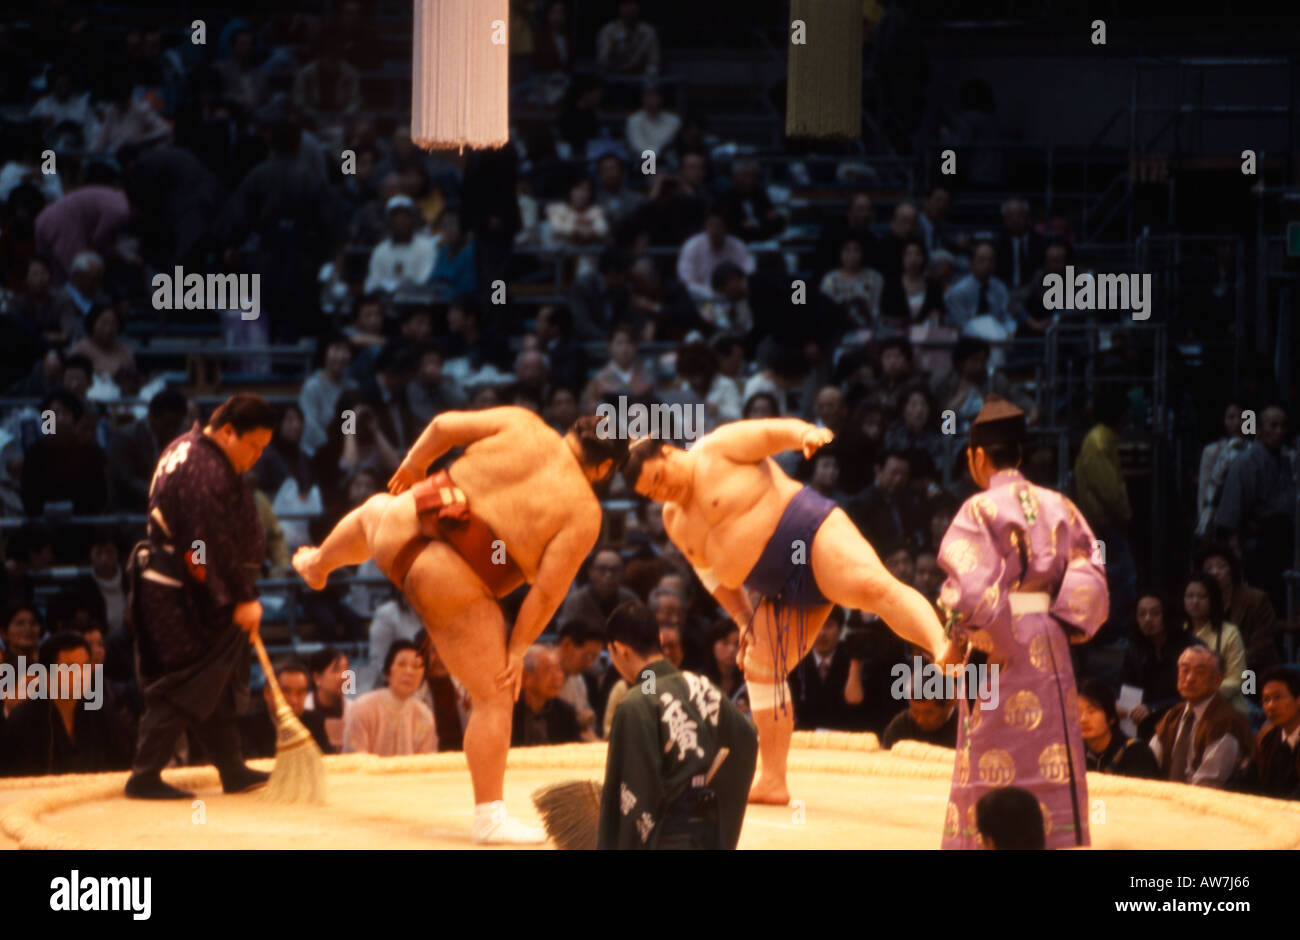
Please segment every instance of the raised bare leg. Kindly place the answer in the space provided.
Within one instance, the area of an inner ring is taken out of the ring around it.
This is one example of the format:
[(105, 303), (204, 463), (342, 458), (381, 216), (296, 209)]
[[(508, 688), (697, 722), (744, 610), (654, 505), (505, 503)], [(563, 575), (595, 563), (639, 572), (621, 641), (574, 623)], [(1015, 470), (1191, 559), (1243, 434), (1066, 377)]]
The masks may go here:
[(884, 566), (875, 551), (841, 509), (836, 509), (828, 516), (815, 537), (811, 558), (815, 577), (822, 592), (834, 603), (850, 610), (864, 610), (877, 614), (899, 636), (929, 652), (939, 661), (948, 646), (943, 629), (932, 606), (919, 592), (894, 578)]
[[(794, 726), (793, 703), (785, 682), (788, 672), (811, 650), (822, 624), (831, 609), (828, 605), (801, 611), (804, 622), (802, 638), (792, 622), (799, 612), (786, 611), (781, 614), (788, 622), (783, 636), (779, 635), (776, 616), (771, 605), (764, 602), (758, 609), (751, 628), (752, 635), (745, 667), (746, 681), (750, 688), (750, 706), (758, 736), (761, 759), (758, 773), (749, 793), (748, 802), (787, 805), (790, 799), (787, 778), (788, 753)], [(784, 645), (783, 663), (773, 655)], [(778, 675), (784, 668), (787, 673)]]
[(340, 567), (361, 564), (372, 557), (374, 540), (382, 517), (394, 497), (384, 492), (371, 497), (360, 506), (348, 513), (334, 528), (319, 547), (302, 546), (293, 555), (292, 564), (309, 586), (316, 590), (323, 588), (330, 573)]

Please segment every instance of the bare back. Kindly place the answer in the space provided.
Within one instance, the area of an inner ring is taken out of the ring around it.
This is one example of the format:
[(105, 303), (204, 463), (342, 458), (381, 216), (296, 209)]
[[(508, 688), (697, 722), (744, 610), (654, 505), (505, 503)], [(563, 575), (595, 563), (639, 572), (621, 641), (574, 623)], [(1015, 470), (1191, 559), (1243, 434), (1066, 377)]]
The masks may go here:
[(769, 456), (755, 463), (733, 460), (711, 447), (706, 436), (689, 453), (694, 463), (693, 486), (689, 502), (684, 505), (669, 503), (664, 506), (663, 519), (666, 533), (696, 569), (709, 569), (724, 587), (739, 588), (755, 565), (787, 506), (803, 486), (790, 478)]

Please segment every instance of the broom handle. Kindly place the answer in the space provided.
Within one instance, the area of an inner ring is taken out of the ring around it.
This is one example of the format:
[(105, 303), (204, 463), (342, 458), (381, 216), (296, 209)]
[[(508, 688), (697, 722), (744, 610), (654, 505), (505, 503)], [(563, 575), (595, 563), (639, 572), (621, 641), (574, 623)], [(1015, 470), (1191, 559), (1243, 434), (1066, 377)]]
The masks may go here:
[(277, 712), (288, 707), (284, 699), (272, 666), (259, 633), (255, 632), (250, 635), (250, 640), (259, 660), (268, 684), (271, 689)]

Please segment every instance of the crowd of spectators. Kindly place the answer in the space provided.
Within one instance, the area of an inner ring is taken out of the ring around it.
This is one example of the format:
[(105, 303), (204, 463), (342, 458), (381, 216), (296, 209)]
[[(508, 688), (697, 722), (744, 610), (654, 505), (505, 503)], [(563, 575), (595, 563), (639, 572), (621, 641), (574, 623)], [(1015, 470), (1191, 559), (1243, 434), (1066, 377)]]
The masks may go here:
[[(701, 407), (706, 431), (736, 419), (793, 415), (832, 429), (837, 439), (809, 460), (788, 452), (777, 463), (842, 506), (894, 575), (934, 600), (942, 581), (937, 547), (960, 501), (973, 491), (960, 445), (991, 391), (1024, 407), (1032, 429), (1053, 428), (1059, 412), (1040, 368), (1056, 312), (1044, 303), (1043, 276), (1078, 265), (1069, 231), (1013, 196), (976, 226), (951, 221), (964, 200), (961, 184), (939, 184), (905, 198), (848, 188), (812, 217), (793, 203), (788, 162), (745, 151), (684, 109), (656, 29), (630, 0), (608, 21), (576, 33), (565, 2), (549, 3), (512, 27), (511, 49), (522, 109), (503, 150), (429, 154), (366, 91), (387, 53), (366, 3), (344, 0), (327, 15), (275, 12), (213, 21), (204, 47), (171, 30), (129, 27), (92, 53), (74, 31), (40, 19), (1, 104), (7, 117), (0, 180), (0, 391), (15, 401), (0, 411), (0, 514), (25, 523), (5, 530), (4, 660), (102, 663), (112, 686), (111, 733), (66, 718), (42, 765), (0, 748), (0, 773), (119, 766), (138, 702), (124, 617), (123, 560), (139, 524), (61, 525), (66, 514), (141, 516), (158, 453), (206, 410), (160, 363), (155, 340), (207, 330), (232, 347), (270, 342), (314, 352), (309, 373), (261, 375), (283, 406), (272, 444), (250, 476), (267, 536), (266, 576), (288, 576), (291, 551), (320, 539), (343, 514), (380, 490), (424, 425), (443, 410), (518, 404), (563, 432), (579, 413), (618, 398)], [(1102, 641), (1119, 649), (1124, 672), (1080, 661), (1082, 677), (1110, 680), (1089, 686), (1088, 757), (1101, 768), (1144, 766), (1114, 725), (1132, 719), (1157, 762), (1179, 756), (1168, 727), (1207, 686), (1226, 704), (1198, 726), (1238, 744), (1195, 748), (1183, 778), (1241, 782), (1242, 761), (1295, 787), (1295, 686), (1288, 673), (1243, 687), (1241, 672), (1279, 666), (1282, 593), (1295, 496), (1286, 408), (1248, 399), (1234, 404), (1199, 464), (1198, 534), (1224, 542), (1194, 565), (1176, 604), (1136, 586), (1148, 569), (1129, 544), (1134, 519), (1118, 447), (1138, 401), (1131, 388), (1082, 403), (1095, 420), (1070, 468), (1057, 467), (1057, 433), (1033, 439), (1024, 472), (1046, 486), (1072, 468), (1072, 494), (1107, 549), (1113, 614)], [(638, 501), (634, 510), (609, 510), (605, 534), (540, 645), (529, 652), (513, 729), (517, 745), (601, 738), (624, 687), (602, 654), (604, 619), (618, 602), (635, 596), (654, 611), (667, 655), (744, 701), (737, 634), (664, 533), (659, 507)], [(336, 648), (277, 665), (285, 695), (326, 749), (405, 753), (458, 748), (468, 703), (409, 608), (369, 563), (335, 578), (323, 593), (267, 589), (269, 623), (295, 609), (299, 638), (356, 652), (358, 672)], [(876, 731), (887, 745), (904, 738), (952, 744), (955, 702), (901, 702), (890, 694), (892, 668), (914, 653), (869, 611), (836, 611), (790, 679), (798, 726)], [(261, 317), (247, 322), (234, 310), (159, 310), (154, 276), (185, 273), (259, 275)], [(19, 689), (4, 703), (5, 739), (28, 751), (37, 722)], [(1147, 351), (1116, 324), (1095, 368), (1142, 365)], [(261, 754), (274, 745), (268, 709), (249, 715), (245, 745)], [(1120, 715), (1114, 701), (1120, 683), (1144, 689), (1143, 705)], [(1200, 686), (1182, 680), (1185, 655), (1203, 672)], [(1244, 407), (1257, 411), (1258, 427), (1242, 432)], [(601, 497), (632, 498), (618, 480)]]

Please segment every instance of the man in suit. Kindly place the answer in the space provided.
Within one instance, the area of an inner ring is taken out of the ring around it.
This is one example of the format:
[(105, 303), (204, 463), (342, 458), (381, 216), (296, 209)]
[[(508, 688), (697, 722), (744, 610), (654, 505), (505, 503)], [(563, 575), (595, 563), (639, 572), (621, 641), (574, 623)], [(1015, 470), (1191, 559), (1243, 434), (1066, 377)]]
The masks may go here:
[(905, 545), (913, 549), (920, 547), (916, 508), (909, 498), (908, 480), (910, 473), (910, 465), (905, 455), (895, 451), (885, 451), (877, 462), (875, 480), (863, 493), (846, 507), (847, 515), (884, 558), (888, 547), (900, 547)]
[(566, 680), (557, 649), (541, 645), (533, 645), (524, 656), (522, 693), (515, 705), (512, 723), (511, 747), (580, 742), (581, 733), (575, 708), (560, 697)]
[(1044, 246), (1042, 237), (1030, 230), (1029, 204), (1021, 198), (1011, 198), (1004, 202), (1002, 207), (1003, 229), (996, 244), (998, 261), (996, 275), (1009, 289), (1014, 291), (1024, 285), (1043, 263)]
[(1246, 758), (1253, 756), (1255, 744), (1248, 722), (1218, 691), (1224, 675), (1222, 658), (1208, 647), (1197, 645), (1185, 649), (1178, 659), (1178, 690), (1183, 704), (1171, 708), (1161, 719), (1149, 744), (1164, 777), (1171, 781), (1222, 789)]
[(110, 433), (108, 448), (110, 507), (115, 510), (141, 512), (147, 507), (149, 485), (160, 453), (181, 431), (188, 408), (187, 398), (178, 389), (168, 388), (157, 393), (150, 401), (146, 418), (135, 421)]
[(947, 292), (944, 299), (950, 322), (960, 329), (979, 316), (989, 316), (1005, 326), (1012, 323), (1008, 310), (1010, 294), (1005, 283), (994, 274), (997, 266), (998, 251), (991, 242), (983, 241), (976, 244), (972, 252), (970, 273), (956, 282)]
[(847, 730), (850, 724), (844, 697), (844, 691), (849, 669), (849, 655), (840, 642), (844, 620), (843, 608), (835, 607), (822, 625), (812, 651), (798, 665), (789, 677), (794, 706), (796, 728), (802, 730), (831, 729)]

